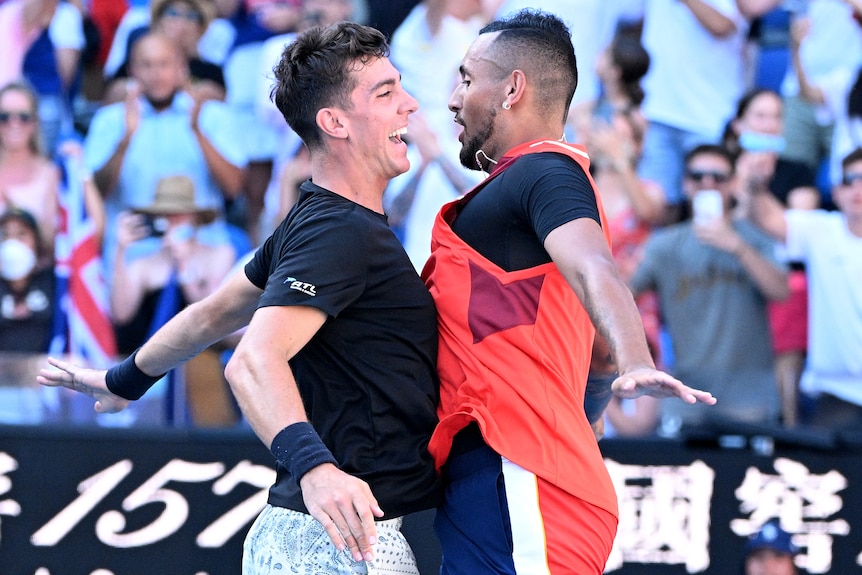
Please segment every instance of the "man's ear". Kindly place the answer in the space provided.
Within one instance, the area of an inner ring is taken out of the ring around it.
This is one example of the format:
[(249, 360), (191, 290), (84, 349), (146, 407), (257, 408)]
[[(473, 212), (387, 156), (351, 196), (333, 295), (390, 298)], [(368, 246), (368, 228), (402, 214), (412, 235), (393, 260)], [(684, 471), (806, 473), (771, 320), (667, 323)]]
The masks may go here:
[(316, 122), (321, 131), (325, 134), (334, 138), (344, 139), (348, 137), (348, 133), (344, 115), (336, 108), (321, 108), (316, 115)]
[(519, 69), (515, 69), (510, 75), (509, 80), (506, 85), (506, 93), (505, 97), (509, 104), (512, 105), (516, 104), (523, 96), (526, 88), (526, 77), (523, 71)]

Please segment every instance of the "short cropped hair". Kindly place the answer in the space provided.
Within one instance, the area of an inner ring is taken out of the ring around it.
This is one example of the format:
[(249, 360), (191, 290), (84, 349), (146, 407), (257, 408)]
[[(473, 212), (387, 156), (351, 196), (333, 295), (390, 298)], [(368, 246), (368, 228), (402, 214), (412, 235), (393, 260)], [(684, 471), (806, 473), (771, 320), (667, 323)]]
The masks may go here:
[(316, 123), (317, 112), (324, 107), (335, 106), (349, 109), (351, 93), (358, 83), (351, 73), (375, 59), (388, 57), (389, 47), (383, 34), (374, 28), (350, 22), (340, 22), (326, 28), (316, 27), (302, 33), (290, 44), (285, 47), (280, 60), (273, 70), (276, 82), (270, 96), (288, 124), (311, 150), (322, 145), (322, 135)]
[(549, 13), (532, 9), (524, 9), (509, 17), (493, 21), (480, 30), (480, 34), (500, 32), (492, 46), (496, 62), (504, 77), (516, 69), (523, 70), (531, 83), (537, 87), (536, 96), (542, 108), (560, 113), (565, 121), (578, 81), (577, 63), (570, 31), (563, 21)]

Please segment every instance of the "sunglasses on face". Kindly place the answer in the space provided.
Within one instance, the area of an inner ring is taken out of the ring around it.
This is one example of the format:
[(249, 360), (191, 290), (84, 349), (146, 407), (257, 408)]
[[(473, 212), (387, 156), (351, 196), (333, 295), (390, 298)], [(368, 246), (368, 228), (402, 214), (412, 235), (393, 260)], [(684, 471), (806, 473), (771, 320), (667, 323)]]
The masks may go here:
[(204, 20), (202, 16), (199, 12), (193, 11), (186, 11), (173, 7), (169, 7), (163, 12), (163, 16), (167, 17), (180, 18), (196, 23), (200, 23)]
[(710, 178), (717, 184), (727, 183), (731, 177), (729, 173), (713, 171), (695, 170), (688, 170), (686, 173), (686, 177), (697, 183), (702, 183), (705, 179)]
[(847, 186), (851, 186), (858, 182), (862, 182), (862, 172), (850, 172), (843, 175), (842, 181), (843, 185)]
[(31, 113), (23, 112), (0, 112), (0, 124), (6, 124), (10, 122), (14, 119), (20, 122), (26, 124), (33, 122), (35, 119), (35, 115)]

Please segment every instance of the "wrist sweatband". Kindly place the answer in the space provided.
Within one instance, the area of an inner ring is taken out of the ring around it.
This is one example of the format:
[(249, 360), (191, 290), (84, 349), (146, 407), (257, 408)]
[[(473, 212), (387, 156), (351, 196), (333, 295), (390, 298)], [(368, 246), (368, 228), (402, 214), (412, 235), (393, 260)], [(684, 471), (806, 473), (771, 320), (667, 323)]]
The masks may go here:
[(150, 376), (139, 369), (134, 361), (138, 350), (136, 350), (122, 362), (107, 370), (106, 377), (106, 385), (109, 391), (118, 396), (130, 400), (138, 400), (154, 384), (165, 375)]
[(609, 375), (588, 375), (585, 395), (584, 400), (584, 407), (587, 418), (591, 424), (596, 423), (603, 413), (610, 401), (613, 395), (611, 384), (618, 376), (617, 372)]
[(286, 427), (279, 432), (273, 440), (270, 449), (275, 458), (289, 473), (297, 483), (311, 469), (325, 463), (331, 463), (338, 466), (337, 461), (311, 425), (306, 422), (297, 422)]

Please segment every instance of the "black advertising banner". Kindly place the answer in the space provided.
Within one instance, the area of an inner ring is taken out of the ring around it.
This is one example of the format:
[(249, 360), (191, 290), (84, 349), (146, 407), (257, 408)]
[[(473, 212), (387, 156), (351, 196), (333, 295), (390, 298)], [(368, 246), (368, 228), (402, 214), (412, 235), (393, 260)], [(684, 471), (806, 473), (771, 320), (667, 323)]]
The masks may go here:
[[(0, 575), (238, 575), (243, 537), (263, 505), (274, 474), (272, 457), (251, 432), (159, 431), (65, 427), (0, 427)], [(739, 574), (745, 535), (770, 517), (779, 516), (802, 550), (797, 562), (810, 573), (862, 573), (862, 517), (856, 514), (862, 507), (862, 452), (851, 450), (777, 448), (768, 451), (658, 440), (642, 441), (604, 440), (601, 445), (620, 500), (620, 527), (606, 572), (630, 575), (702, 573), (708, 575)], [(440, 552), (431, 530), (432, 512), (406, 518), (405, 531), (417, 554), (423, 575), (435, 574)]]

